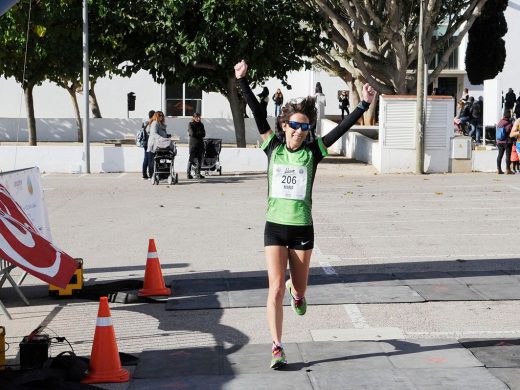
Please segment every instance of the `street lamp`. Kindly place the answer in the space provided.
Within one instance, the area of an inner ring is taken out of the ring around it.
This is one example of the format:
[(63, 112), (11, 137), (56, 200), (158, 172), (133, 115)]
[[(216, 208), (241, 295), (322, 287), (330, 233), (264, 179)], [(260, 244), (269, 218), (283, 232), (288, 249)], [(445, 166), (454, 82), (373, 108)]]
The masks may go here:
[(84, 111), (83, 134), (84, 155), (83, 156), (85, 173), (90, 173), (90, 160), (89, 137), (89, 57), (88, 34), (88, 0), (83, 0), (83, 85)]
[(424, 71), (425, 64), (424, 63), (423, 38), (423, 0), (420, 0), (419, 29), (418, 46), (417, 61), (416, 80), (417, 84), (416, 89), (416, 132), (415, 136), (416, 156), (416, 164), (415, 173), (420, 174), (424, 173), (424, 100), (425, 96), (424, 89), (425, 84)]

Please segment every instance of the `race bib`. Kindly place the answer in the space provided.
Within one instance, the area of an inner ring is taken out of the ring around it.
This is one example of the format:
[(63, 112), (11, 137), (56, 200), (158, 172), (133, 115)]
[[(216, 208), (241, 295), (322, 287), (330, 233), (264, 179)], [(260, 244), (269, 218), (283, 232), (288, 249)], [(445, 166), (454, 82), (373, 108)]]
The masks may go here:
[(287, 199), (302, 200), (305, 198), (307, 185), (307, 167), (303, 166), (280, 165), (276, 164), (273, 166), (272, 187), (271, 196), (275, 198), (282, 198)]

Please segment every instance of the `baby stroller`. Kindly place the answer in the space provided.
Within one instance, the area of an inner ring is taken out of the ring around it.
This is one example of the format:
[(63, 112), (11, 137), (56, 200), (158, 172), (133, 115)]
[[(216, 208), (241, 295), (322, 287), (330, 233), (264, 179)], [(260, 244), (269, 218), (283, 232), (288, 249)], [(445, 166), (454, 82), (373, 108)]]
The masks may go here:
[(210, 138), (204, 138), (204, 153), (201, 166), (201, 171), (205, 171), (207, 175), (211, 171), (217, 171), (222, 176), (222, 167), (220, 164), (219, 156), (221, 151), (222, 143), (222, 139)]
[(167, 179), (170, 185), (178, 183), (178, 173), (175, 173), (174, 168), (174, 161), (177, 151), (176, 144), (172, 141), (169, 147), (163, 148), (157, 148), (154, 157), (154, 173), (152, 177), (152, 185), (158, 185), (160, 181)]

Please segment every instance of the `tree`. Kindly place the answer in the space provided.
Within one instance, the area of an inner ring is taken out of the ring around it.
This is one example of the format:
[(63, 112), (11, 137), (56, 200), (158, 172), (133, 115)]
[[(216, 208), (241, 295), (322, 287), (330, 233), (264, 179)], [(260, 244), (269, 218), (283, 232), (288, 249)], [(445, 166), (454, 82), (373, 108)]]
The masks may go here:
[[(147, 8), (138, 10), (126, 8), (116, 11), (122, 19), (132, 20), (130, 15), (140, 18), (137, 26), (131, 26), (126, 34), (136, 34), (141, 31), (139, 42), (145, 51), (128, 58), (132, 63), (132, 69), (140, 68), (148, 70), (157, 82), (184, 82), (207, 91), (222, 93), (229, 101), (235, 127), (237, 147), (246, 147), (243, 104), (235, 84), (233, 65), (244, 58), (250, 65), (250, 82), (259, 83), (269, 77), (276, 77), (285, 82), (287, 73), (310, 65), (308, 58), (314, 54), (319, 42), (320, 30), (311, 28), (312, 17), (302, 6), (291, 0), (242, 0), (230, 1), (208, 0), (172, 0), (146, 4)], [(128, 38), (124, 42), (130, 46)]]
[[(333, 47), (320, 47), (317, 59), (318, 64), (341, 77), (348, 83), (354, 86), (354, 102), (359, 98), (361, 85), (368, 81), (378, 93), (395, 94), (405, 94), (415, 91), (416, 75), (408, 71), (415, 68), (418, 46), (419, 2), (412, 0), (388, 1), (384, 2), (375, 0), (300, 0), (310, 9), (317, 11), (324, 19), (323, 28)], [(440, 59), (430, 75), (430, 79), (436, 78), (446, 66), (450, 55), (459, 45), (464, 36), (474, 22), (487, 0), (425, 0), (425, 8), (423, 24), (424, 50), (427, 64), (431, 62), (435, 55), (440, 54)]]
[(40, 66), (49, 60), (49, 54), (45, 47), (45, 42), (49, 37), (46, 26), (56, 10), (49, 2), (37, 2), (32, 4), (30, 15), (32, 20), (29, 24), (29, 0), (22, 0), (0, 19), (0, 74), (7, 78), (12, 77), (21, 84), (24, 92), (28, 123), (29, 139), (29, 145), (33, 146), (37, 145), (37, 139), (34, 112), (33, 88), (46, 80), (46, 66)]
[(482, 84), (484, 80), (494, 78), (503, 68), (506, 57), (505, 41), (501, 38), (507, 33), (507, 23), (504, 14), (508, 4), (508, 0), (488, 0), (481, 14), (475, 21), (468, 33), (468, 43), (465, 60), (467, 73), (469, 81), (473, 84)]

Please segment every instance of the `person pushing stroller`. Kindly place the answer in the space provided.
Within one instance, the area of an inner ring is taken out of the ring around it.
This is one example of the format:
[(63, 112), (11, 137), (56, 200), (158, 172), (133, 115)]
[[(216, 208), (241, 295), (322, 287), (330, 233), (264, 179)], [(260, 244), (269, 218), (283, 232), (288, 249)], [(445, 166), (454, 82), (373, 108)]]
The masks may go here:
[(201, 120), (200, 113), (195, 113), (191, 121), (188, 126), (189, 142), (189, 158), (187, 168), (187, 179), (194, 179), (191, 173), (192, 169), (192, 166), (194, 166), (195, 174), (195, 178), (200, 179), (204, 177), (200, 173), (204, 148), (204, 144), (203, 140), (206, 134), (204, 126)]

